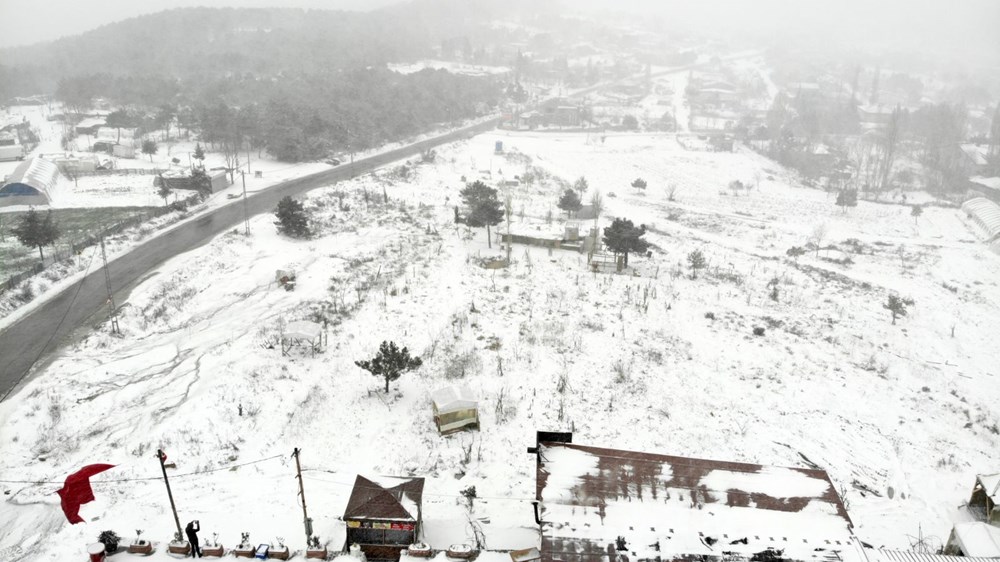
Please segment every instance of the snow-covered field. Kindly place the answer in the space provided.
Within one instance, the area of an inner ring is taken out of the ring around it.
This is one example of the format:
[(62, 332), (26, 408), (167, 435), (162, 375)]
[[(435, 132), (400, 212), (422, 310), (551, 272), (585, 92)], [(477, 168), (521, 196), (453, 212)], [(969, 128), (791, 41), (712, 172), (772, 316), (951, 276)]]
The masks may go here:
[[(416, 165), (406, 181), (388, 169), (309, 194), (320, 236), (304, 242), (275, 235), (271, 215), (253, 218), (251, 238), (228, 232), (196, 251), (174, 258), (131, 293), (121, 319), (121, 339), (97, 329), (67, 350), (0, 408), (0, 480), (58, 481), (82, 465), (103, 461), (119, 466), (94, 480), (154, 479), (94, 484), (97, 500), (81, 509), (87, 524), (68, 526), (58, 507), (57, 484), (0, 483), (0, 549), (22, 546), (25, 560), (77, 560), (102, 529), (116, 529), (127, 541), (136, 528), (163, 548), (174, 528), (154, 452), (162, 447), (177, 466), (172, 484), (183, 524), (196, 518), (229, 547), (247, 530), (258, 544), (281, 536), (296, 549), (304, 548), (291, 450), (301, 446), (309, 508), (319, 535), (337, 550), (345, 537), (341, 515), (356, 473), (425, 476), (426, 542), (439, 549), (471, 538), (462, 490), (474, 484), (489, 549), (527, 548), (537, 541), (530, 500), (534, 494), (534, 457), (525, 453), (537, 430), (573, 430), (575, 443), (771, 465), (823, 467), (842, 491), (862, 541), (905, 548), (917, 530), (944, 539), (977, 474), (997, 471), (1000, 426), (995, 335), (1000, 327), (1000, 259), (975, 241), (956, 210), (929, 206), (915, 223), (907, 207), (866, 203), (842, 213), (828, 194), (803, 188), (777, 165), (751, 152), (721, 153), (686, 151), (669, 135), (506, 134), (497, 132), (439, 148), (436, 163)], [(561, 189), (581, 175), (606, 198), (602, 227), (615, 215), (648, 225), (653, 257), (629, 257), (637, 275), (590, 274), (581, 254), (515, 245), (510, 269), (483, 270), (477, 259), (502, 253), (486, 245), (485, 232), (452, 224), (462, 177), (512, 178), (530, 167), (550, 175), (542, 181), (513, 188), (516, 229), (543, 228)], [(433, 426), (428, 394), (442, 385), (465, 382), (480, 396), (481, 431), (441, 438)], [(381, 393), (382, 382), (354, 366), (388, 338), (422, 356), (425, 365)], [(325, 321), (328, 349), (315, 357), (296, 349), (286, 358), (274, 343), (286, 323), (303, 319)], [(916, 300), (909, 314), (893, 325), (882, 304), (892, 290)], [(826, 249), (791, 259), (785, 250), (806, 244), (822, 224)], [(299, 283), (292, 293), (275, 286), (275, 269), (296, 270)], [(685, 256), (695, 248), (704, 251), (709, 266), (692, 279)], [(735, 178), (757, 187), (736, 197), (724, 188)], [(629, 187), (637, 176), (649, 182), (644, 194)], [(506, 155), (493, 155), (495, 140), (504, 140)]]

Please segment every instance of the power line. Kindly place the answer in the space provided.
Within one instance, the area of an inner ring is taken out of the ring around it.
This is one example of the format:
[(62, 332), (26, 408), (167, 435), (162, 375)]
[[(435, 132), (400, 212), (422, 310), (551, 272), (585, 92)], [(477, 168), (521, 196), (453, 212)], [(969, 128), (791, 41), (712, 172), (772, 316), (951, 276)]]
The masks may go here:
[[(241, 467), (260, 463), (284, 457), (284, 455), (278, 455), (270, 457), (247, 462), (228, 465), (212, 469), (195, 471), (175, 475), (171, 475), (171, 478), (180, 478), (211, 473), (226, 470), (230, 470)], [(113, 479), (91, 480), (92, 484), (153, 481), (157, 481), (162, 480), (162, 477), (156, 477), (127, 478), (119, 479)], [(0, 480), (0, 483), (17, 484), (64, 484), (64, 481), (38, 480)]]

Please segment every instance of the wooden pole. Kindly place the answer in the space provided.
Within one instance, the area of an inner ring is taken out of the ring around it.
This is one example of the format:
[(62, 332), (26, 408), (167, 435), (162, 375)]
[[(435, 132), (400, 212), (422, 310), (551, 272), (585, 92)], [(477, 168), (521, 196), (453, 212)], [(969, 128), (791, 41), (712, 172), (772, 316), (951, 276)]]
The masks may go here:
[(297, 478), (299, 483), (299, 494), (301, 497), (303, 516), (304, 529), (306, 534), (306, 542), (308, 546), (312, 533), (312, 521), (308, 518), (306, 502), (299, 458), (300, 452), (300, 448), (294, 448), (293, 455), (296, 461)]
[[(157, 453), (157, 457), (159, 461), (163, 475), (164, 481), (166, 486), (171, 507), (177, 531), (177, 541), (183, 540), (183, 534), (176, 509), (175, 503), (172, 494), (165, 468), (165, 462), (166, 455), (162, 450), (158, 449)], [(192, 545), (192, 548), (197, 548), (197, 545)]]
[(245, 225), (245, 233), (248, 237), (250, 234), (250, 229), (248, 212), (247, 201), (247, 197), (245, 179), (245, 172), (241, 172), (243, 192), (244, 213)]

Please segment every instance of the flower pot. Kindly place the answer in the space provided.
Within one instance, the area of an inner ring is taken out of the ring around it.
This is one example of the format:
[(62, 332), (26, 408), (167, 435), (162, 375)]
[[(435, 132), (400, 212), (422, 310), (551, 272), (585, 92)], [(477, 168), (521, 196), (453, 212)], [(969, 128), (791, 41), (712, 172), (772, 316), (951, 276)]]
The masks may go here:
[(168, 551), (170, 554), (189, 555), (191, 550), (191, 546), (189, 542), (185, 541), (171, 541), (168, 545)]
[(272, 547), (268, 551), (268, 558), (283, 560), (288, 560), (290, 556), (290, 552), (288, 546)]
[(306, 551), (306, 559), (317, 559), (326, 560), (328, 556), (328, 552), (326, 546), (319, 548), (308, 548)]
[(144, 540), (140, 540), (130, 544), (128, 548), (128, 552), (132, 554), (147, 555), (152, 554), (153, 550), (153, 546), (151, 542)]
[(410, 545), (407, 550), (408, 555), (415, 557), (428, 558), (432, 557), (432, 551), (429, 545), (423, 542), (419, 542)]
[(213, 557), (222, 557), (224, 554), (224, 549), (223, 545), (214, 545), (212, 546), (205, 546), (201, 548), (202, 556)]
[(232, 552), (235, 557), (249, 558), (253, 558), (255, 554), (256, 548), (250, 545), (241, 544), (235, 548)]

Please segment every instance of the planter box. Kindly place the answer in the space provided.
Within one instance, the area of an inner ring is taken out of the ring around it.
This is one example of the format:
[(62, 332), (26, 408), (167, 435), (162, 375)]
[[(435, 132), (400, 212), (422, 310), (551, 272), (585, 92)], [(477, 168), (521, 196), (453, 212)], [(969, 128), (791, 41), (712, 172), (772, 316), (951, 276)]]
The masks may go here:
[(130, 544), (127, 551), (132, 554), (148, 555), (152, 554), (153, 550), (153, 546), (151, 542), (144, 540)]
[(171, 554), (189, 555), (191, 551), (191, 546), (189, 542), (185, 541), (171, 541), (168, 545), (168, 552)]
[(255, 547), (247, 545), (238, 545), (232, 552), (235, 557), (249, 558), (253, 558), (256, 551)]
[(282, 547), (271, 547), (268, 551), (268, 558), (271, 559), (288, 560), (290, 556), (290, 552), (288, 546)]
[(223, 545), (216, 545), (214, 546), (205, 546), (201, 548), (202, 556), (213, 557), (222, 557), (224, 554), (224, 549)]
[(328, 552), (326, 546), (321, 548), (308, 548), (306, 551), (306, 559), (317, 559), (326, 560), (328, 556)]
[(476, 551), (468, 544), (453, 544), (448, 549), (446, 553), (448, 558), (465, 559), (469, 559), (473, 557)]

